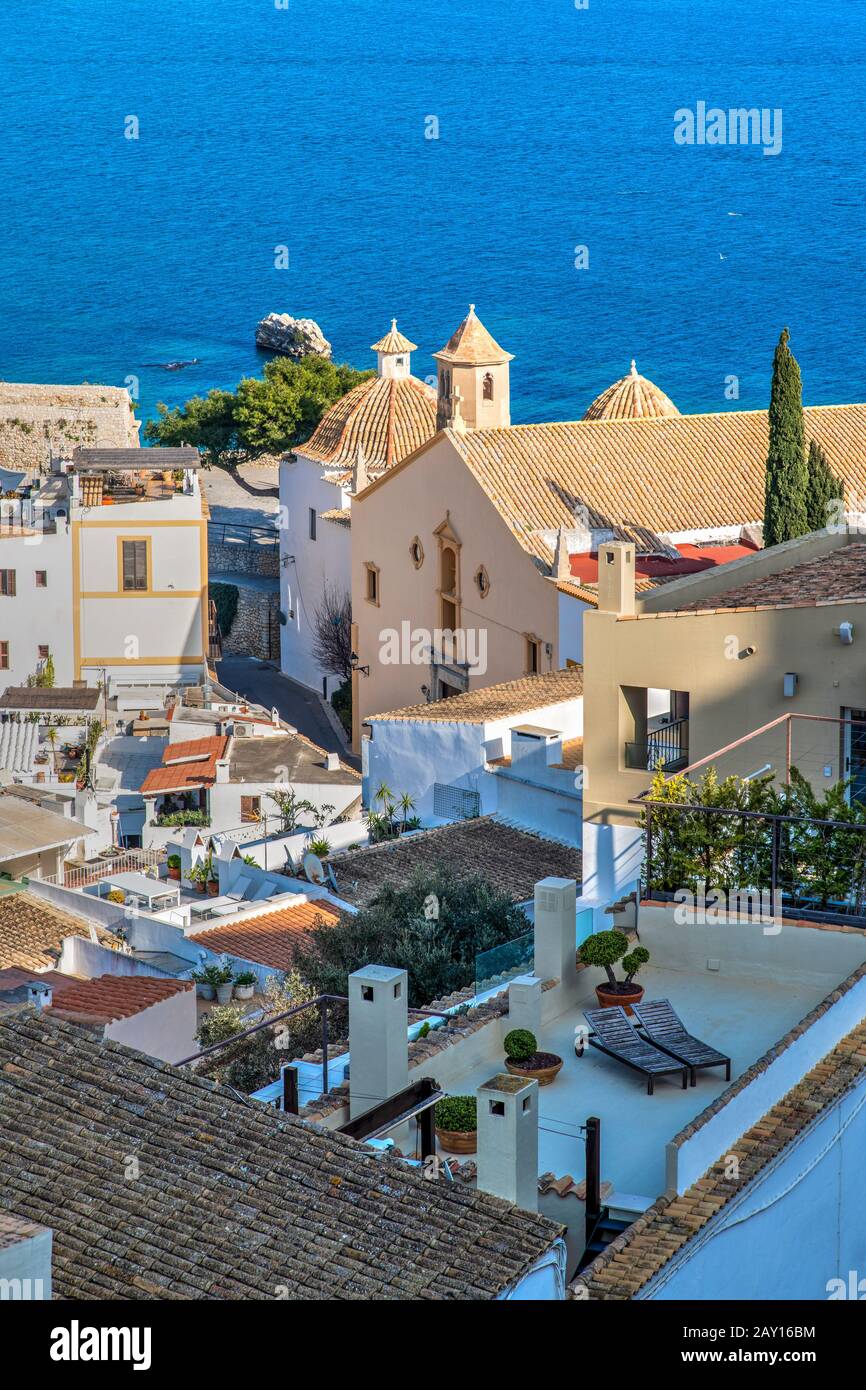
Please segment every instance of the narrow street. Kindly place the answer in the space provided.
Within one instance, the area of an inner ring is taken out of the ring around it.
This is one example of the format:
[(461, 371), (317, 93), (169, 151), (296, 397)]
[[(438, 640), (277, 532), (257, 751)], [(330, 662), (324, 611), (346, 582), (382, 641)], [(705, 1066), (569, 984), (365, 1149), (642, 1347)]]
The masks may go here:
[(344, 748), (324, 712), (318, 696), (300, 684), (284, 676), (273, 666), (251, 657), (230, 656), (216, 663), (218, 680), (230, 690), (269, 709), (275, 706), (283, 719), (297, 728), (299, 732), (328, 751), (337, 752), (347, 764), (360, 772), (360, 759)]

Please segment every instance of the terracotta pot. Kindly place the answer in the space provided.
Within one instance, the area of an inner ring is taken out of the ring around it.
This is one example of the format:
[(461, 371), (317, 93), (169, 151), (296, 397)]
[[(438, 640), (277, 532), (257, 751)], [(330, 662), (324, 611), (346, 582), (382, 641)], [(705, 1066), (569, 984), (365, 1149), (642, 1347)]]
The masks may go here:
[(435, 1133), (440, 1146), (446, 1153), (465, 1154), (475, 1153), (477, 1148), (477, 1131), (448, 1131), (435, 1127)]
[(197, 894), (204, 895), (206, 891), (206, 885), (202, 882), (196, 879), (193, 883), (194, 890)]
[(167, 870), (167, 875), (169, 879), (176, 881), (180, 881), (181, 875), (181, 871), (180, 867), (173, 867), (169, 866)]
[(210, 879), (207, 881), (206, 890), (208, 895), (213, 896), (217, 896), (219, 893), (219, 884), (218, 880)]
[(640, 986), (632, 986), (626, 991), (612, 991), (609, 986), (599, 985), (595, 987), (598, 1003), (601, 1008), (614, 1007), (618, 1005), (623, 1007), (627, 1015), (632, 1015), (632, 1005), (639, 1004), (644, 994), (644, 988)]
[(540, 1087), (552, 1084), (562, 1067), (564, 1060), (558, 1057), (556, 1063), (551, 1065), (537, 1068), (532, 1068), (522, 1064), (513, 1063), (506, 1059), (505, 1064), (507, 1071), (512, 1074), (527, 1079), (533, 1079), (538, 1081)]

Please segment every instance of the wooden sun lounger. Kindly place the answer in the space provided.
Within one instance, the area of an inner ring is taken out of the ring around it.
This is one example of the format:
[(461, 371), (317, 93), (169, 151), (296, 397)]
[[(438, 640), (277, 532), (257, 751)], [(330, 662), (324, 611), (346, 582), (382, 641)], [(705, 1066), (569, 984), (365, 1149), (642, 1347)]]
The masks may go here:
[(591, 1046), (647, 1077), (647, 1095), (653, 1095), (655, 1077), (678, 1073), (682, 1076), (682, 1088), (686, 1089), (689, 1083), (689, 1067), (681, 1062), (673, 1062), (671, 1056), (642, 1037), (633, 1026), (621, 1006), (583, 1011), (592, 1030), (587, 1040)]
[(724, 1065), (726, 1069), (726, 1082), (731, 1080), (731, 1058), (695, 1037), (688, 1031), (668, 1000), (664, 1000), (642, 1001), (640, 1005), (632, 1006), (643, 1032), (649, 1041), (664, 1052), (687, 1065), (690, 1071), (692, 1085), (696, 1085), (696, 1070)]

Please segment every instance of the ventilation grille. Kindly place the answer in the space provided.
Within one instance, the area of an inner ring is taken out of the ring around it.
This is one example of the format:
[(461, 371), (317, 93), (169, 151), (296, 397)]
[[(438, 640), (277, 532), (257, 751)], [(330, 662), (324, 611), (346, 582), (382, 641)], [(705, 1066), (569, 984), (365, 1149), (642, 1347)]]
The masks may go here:
[(480, 813), (480, 796), (479, 792), (445, 784), (434, 783), (434, 815), (439, 818), (456, 820), (477, 817)]

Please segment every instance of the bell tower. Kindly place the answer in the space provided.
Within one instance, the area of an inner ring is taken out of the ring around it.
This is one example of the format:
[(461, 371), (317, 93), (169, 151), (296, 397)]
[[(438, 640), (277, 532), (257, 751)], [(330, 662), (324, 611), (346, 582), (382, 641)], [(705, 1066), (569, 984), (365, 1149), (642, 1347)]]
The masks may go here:
[(404, 379), (410, 376), (410, 356), (417, 346), (397, 330), (396, 319), (392, 319), (390, 331), (370, 348), (377, 353), (377, 370), (379, 378)]
[(510, 425), (510, 398), (509, 363), (514, 357), (499, 346), (475, 314), (475, 305), (470, 305), (469, 312), (444, 348), (434, 355), (438, 374), (437, 429), (449, 428), (456, 423), (470, 429), (506, 427)]

